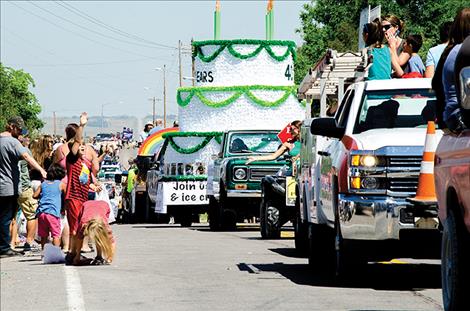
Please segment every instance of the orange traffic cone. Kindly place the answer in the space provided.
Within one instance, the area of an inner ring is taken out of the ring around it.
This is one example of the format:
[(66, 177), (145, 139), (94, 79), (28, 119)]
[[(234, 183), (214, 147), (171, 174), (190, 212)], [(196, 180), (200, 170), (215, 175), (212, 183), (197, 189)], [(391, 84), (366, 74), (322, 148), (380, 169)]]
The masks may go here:
[(435, 133), (435, 124), (433, 121), (429, 121), (427, 126), (427, 130), (422, 161), (421, 165), (417, 191), (415, 198), (409, 198), (408, 200), (414, 203), (423, 204), (434, 204), (437, 202), (434, 179), (434, 159), (435, 153), (437, 146), (437, 141)]

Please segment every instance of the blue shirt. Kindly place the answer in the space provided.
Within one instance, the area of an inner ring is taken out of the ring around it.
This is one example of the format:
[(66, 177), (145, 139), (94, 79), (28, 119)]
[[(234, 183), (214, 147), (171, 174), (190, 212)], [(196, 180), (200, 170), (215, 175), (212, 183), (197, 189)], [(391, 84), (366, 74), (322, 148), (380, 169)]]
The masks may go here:
[(446, 123), (454, 112), (459, 111), (455, 81), (454, 67), (455, 63), (456, 57), (460, 49), (462, 44), (458, 44), (452, 49), (447, 58), (443, 68), (442, 79), (445, 98), (445, 106), (443, 116), (443, 118)]
[(405, 69), (405, 73), (416, 72), (421, 73), (419, 74), (424, 75), (425, 68), (420, 56), (416, 54), (414, 55), (411, 56), (411, 57), (408, 61), (407, 65)]
[(437, 67), (437, 65), (441, 56), (447, 45), (447, 43), (443, 43), (445, 44), (440, 44), (429, 49), (428, 53), (427, 54), (425, 66), (432, 66)]
[(62, 191), (60, 190), (60, 186), (61, 180), (50, 181), (46, 181), (42, 182), (41, 187), (41, 193), (39, 201), (39, 206), (36, 212), (37, 215), (44, 213), (52, 215), (60, 218), (61, 207), (62, 197), (61, 199)]
[(372, 61), (372, 65), (369, 69), (369, 74), (368, 79), (370, 80), (391, 79), (391, 57), (390, 52), (388, 46), (384, 46), (381, 48), (376, 47), (368, 50), (368, 55), (372, 55), (373, 59)]
[(155, 127), (149, 132), (148, 136), (149, 136), (157, 132), (158, 131), (162, 130), (164, 128), (160, 126), (157, 126)]

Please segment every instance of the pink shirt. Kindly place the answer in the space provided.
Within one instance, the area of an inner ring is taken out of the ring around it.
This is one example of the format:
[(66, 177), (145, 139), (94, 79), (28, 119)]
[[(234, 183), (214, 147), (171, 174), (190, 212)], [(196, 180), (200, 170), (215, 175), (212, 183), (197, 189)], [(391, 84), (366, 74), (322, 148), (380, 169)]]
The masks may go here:
[(80, 238), (83, 238), (84, 227), (89, 220), (96, 218), (101, 218), (108, 230), (108, 233), (111, 239), (112, 243), (115, 243), (111, 228), (108, 223), (108, 220), (110, 212), (109, 204), (107, 202), (98, 200), (90, 200), (83, 203), (83, 207), (82, 212), (79, 218), (79, 234)]

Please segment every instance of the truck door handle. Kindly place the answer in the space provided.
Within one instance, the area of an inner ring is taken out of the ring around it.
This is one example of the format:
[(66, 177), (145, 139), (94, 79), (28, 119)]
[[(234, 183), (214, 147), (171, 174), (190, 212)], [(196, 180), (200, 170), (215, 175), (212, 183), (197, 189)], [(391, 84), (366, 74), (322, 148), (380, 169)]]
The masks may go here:
[(318, 155), (323, 156), (330, 156), (330, 153), (326, 151), (318, 151), (318, 153), (317, 151)]

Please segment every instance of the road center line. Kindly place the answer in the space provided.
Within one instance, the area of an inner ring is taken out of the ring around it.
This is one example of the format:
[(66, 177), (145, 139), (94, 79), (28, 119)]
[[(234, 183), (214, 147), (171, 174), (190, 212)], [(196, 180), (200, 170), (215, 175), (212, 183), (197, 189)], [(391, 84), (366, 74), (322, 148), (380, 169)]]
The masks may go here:
[(64, 266), (65, 278), (65, 286), (67, 298), (68, 310), (75, 311), (85, 311), (85, 306), (78, 272), (75, 267), (68, 266)]

